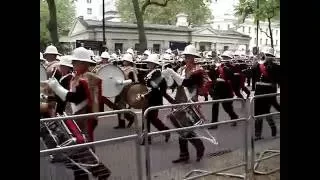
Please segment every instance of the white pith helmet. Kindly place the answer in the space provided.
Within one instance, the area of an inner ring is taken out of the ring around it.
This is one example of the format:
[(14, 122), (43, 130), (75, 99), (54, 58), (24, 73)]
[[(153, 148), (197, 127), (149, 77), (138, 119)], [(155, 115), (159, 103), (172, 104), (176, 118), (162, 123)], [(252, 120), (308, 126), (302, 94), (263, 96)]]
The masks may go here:
[(79, 61), (92, 63), (96, 63), (95, 61), (91, 60), (90, 52), (86, 49), (83, 47), (79, 47), (75, 49), (72, 54), (71, 59), (73, 61)]
[(182, 53), (182, 55), (192, 55), (197, 57), (198, 58), (202, 57), (198, 54), (196, 49), (194, 45), (188, 45), (188, 47), (187, 45)]

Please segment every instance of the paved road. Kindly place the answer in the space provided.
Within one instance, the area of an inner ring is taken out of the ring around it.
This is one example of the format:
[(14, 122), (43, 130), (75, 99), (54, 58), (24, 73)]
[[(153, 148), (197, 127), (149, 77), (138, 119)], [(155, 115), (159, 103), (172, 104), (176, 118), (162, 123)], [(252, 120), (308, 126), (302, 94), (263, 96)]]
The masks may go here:
[[(153, 179), (158, 179), (155, 174), (163, 173), (168, 174), (169, 178), (171, 173), (175, 173), (175, 179), (180, 179), (185, 175), (186, 169), (194, 168), (201, 169), (205, 169), (208, 165), (207, 161), (211, 154), (223, 150), (229, 149), (231, 150), (242, 149), (244, 140), (243, 135), (244, 128), (243, 123), (239, 123), (237, 127), (231, 127), (230, 124), (222, 125), (216, 130), (208, 130), (218, 141), (220, 145), (214, 145), (208, 141), (203, 140), (206, 148), (204, 160), (198, 163), (195, 162), (195, 150), (190, 144), (189, 146), (191, 158), (191, 162), (188, 164), (172, 164), (171, 161), (179, 156), (178, 134), (173, 134), (169, 142), (165, 144), (163, 136), (155, 137), (153, 139), (153, 143), (151, 147), (151, 168)], [(110, 179), (115, 180), (133, 180), (137, 179), (136, 176), (135, 142), (125, 142), (117, 144), (100, 146), (96, 148), (96, 152), (99, 157), (112, 171), (112, 175)], [(95, 136), (96, 140), (99, 140), (126, 135), (134, 134), (134, 128), (119, 130), (112, 129), (117, 123), (117, 116), (108, 116), (99, 118), (99, 125), (95, 131)], [(45, 158), (40, 158), (40, 179), (45, 180), (51, 179), (54, 180), (63, 180), (72, 179), (72, 173), (64, 167), (50, 164)], [(248, 108), (242, 108), (240, 102), (235, 102), (234, 105), (235, 110), (239, 117), (246, 117), (247, 113), (243, 111)], [(172, 128), (171, 124), (165, 117), (171, 110), (161, 110), (159, 115), (165, 124)], [(211, 105), (203, 105), (201, 108), (204, 115), (210, 120), (211, 118)], [(228, 116), (220, 105), (219, 121), (229, 120)], [(263, 133), (264, 137), (270, 137), (271, 134), (270, 129), (266, 123), (264, 124)], [(141, 129), (141, 113), (138, 113), (139, 126)], [(239, 155), (234, 161), (240, 162), (243, 158)], [(202, 131), (195, 131), (202, 135), (207, 135)], [(279, 119), (277, 116), (277, 125), (280, 130)], [(180, 171), (184, 173), (177, 175), (176, 171)], [(144, 152), (143, 145), (140, 151)], [(153, 127), (152, 131), (157, 131)]]

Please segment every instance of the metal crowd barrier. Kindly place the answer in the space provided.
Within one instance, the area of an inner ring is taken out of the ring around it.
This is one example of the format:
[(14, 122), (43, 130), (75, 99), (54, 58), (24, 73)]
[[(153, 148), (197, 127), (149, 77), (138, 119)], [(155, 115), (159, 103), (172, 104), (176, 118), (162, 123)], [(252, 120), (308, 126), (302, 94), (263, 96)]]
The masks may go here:
[[(254, 115), (254, 99), (280, 95), (280, 93), (274, 93), (272, 94), (258, 95), (250, 99), (249, 114), (249, 118), (242, 118), (213, 123), (173, 129), (148, 133), (147, 128), (147, 122), (146, 115), (152, 110), (156, 110), (174, 108), (185, 106), (190, 106), (211, 104), (234, 101), (243, 101), (243, 99), (235, 98), (216, 100), (201, 102), (184, 103), (151, 107), (146, 109), (142, 117), (145, 128), (142, 135), (138, 126), (137, 115), (134, 111), (127, 109), (104, 112), (76, 115), (71, 116), (59, 117), (40, 119), (40, 121), (55, 121), (72, 119), (77, 120), (85, 119), (91, 117), (96, 117), (116, 114), (125, 113), (129, 113), (133, 115), (136, 134), (91, 142), (64, 147), (42, 150), (40, 152), (40, 157), (49, 155), (53, 153), (57, 153), (85, 147), (92, 147), (93, 145), (112, 144), (120, 142), (124, 142), (132, 140), (136, 140), (136, 144), (137, 174), (138, 180), (144, 179), (143, 176), (140, 145), (140, 137), (143, 136), (145, 143), (145, 156), (146, 180), (151, 180), (150, 157), (150, 149), (148, 141), (148, 137), (150, 137), (162, 134), (190, 130), (207, 128), (212, 126), (232, 123), (235, 122), (245, 122), (244, 131), (244, 162), (211, 172), (202, 170), (193, 170), (187, 174), (188, 176), (194, 172), (200, 172), (202, 174), (191, 177), (185, 178), (185, 180), (190, 180), (212, 175), (219, 175), (235, 177), (243, 179), (253, 179), (255, 174), (267, 175), (277, 171), (281, 168), (278, 168), (268, 172), (257, 171), (260, 162), (280, 155), (280, 150), (266, 150), (262, 152), (257, 160), (255, 159), (254, 130), (254, 126), (255, 118), (265, 117), (280, 114), (280, 112), (265, 114), (257, 116)], [(245, 165), (245, 174), (241, 175), (228, 173), (221, 173), (229, 170), (237, 168)], [(253, 123), (252, 124), (251, 134), (249, 134), (249, 122)], [(251, 159), (249, 159), (249, 147), (251, 144)], [(267, 153), (274, 153), (274, 154), (266, 157), (262, 157)]]
[[(178, 132), (187, 130), (191, 130), (203, 128), (207, 128), (216, 125), (227, 124), (236, 122), (240, 122), (245, 121), (244, 136), (244, 149), (245, 147), (244, 154), (244, 162), (234, 166), (223, 169), (217, 171), (211, 172), (200, 170), (194, 170), (188, 173), (189, 176), (193, 172), (200, 172), (204, 174), (188, 178), (188, 180), (195, 179), (215, 174), (220, 175), (229, 176), (240, 177), (245, 179), (247, 174), (249, 170), (249, 166), (248, 164), (249, 160), (248, 155), (248, 118), (242, 118), (213, 123), (180, 128), (177, 128), (168, 130), (153, 132), (148, 133), (147, 126), (147, 119), (146, 117), (149, 112), (153, 110), (167, 109), (180, 107), (187, 106), (191, 106), (211, 104), (218, 103), (234, 101), (239, 101), (244, 102), (244, 100), (240, 98), (230, 98), (228, 99), (223, 99), (200, 102), (183, 103), (168, 105), (155, 106), (147, 108), (144, 112), (143, 117), (144, 128), (143, 133), (145, 144), (144, 149), (145, 147), (145, 154), (146, 180), (151, 180), (150, 149), (148, 141), (148, 137), (154, 136), (167, 133)], [(221, 172), (240, 167), (245, 165), (245, 175), (229, 174), (218, 174)]]
[[(265, 98), (267, 97), (280, 96), (280, 93), (273, 93), (271, 94), (256, 95), (250, 99), (249, 113), (249, 117), (248, 119), (251, 123), (252, 121), (252, 133), (250, 137), (251, 137), (251, 148), (250, 173), (250, 177), (254, 178), (254, 174), (265, 175), (267, 175), (275, 172), (280, 170), (280, 168), (277, 168), (273, 170), (265, 172), (259, 171), (257, 169), (259, 166), (260, 162), (270, 158), (275, 157), (280, 155), (280, 150), (265, 150), (260, 154), (258, 159), (256, 161), (255, 158), (255, 147), (254, 143), (255, 133), (255, 119), (257, 118), (261, 118), (276, 115), (280, 114), (280, 112), (277, 112), (259, 115), (255, 116), (254, 106), (255, 102), (255, 99)], [(266, 157), (263, 156), (268, 153), (273, 153), (273, 155), (270, 155)]]
[(120, 142), (124, 142), (134, 140), (136, 140), (136, 155), (137, 177), (140, 180), (142, 180), (142, 166), (141, 162), (140, 139), (140, 130), (138, 126), (137, 115), (135, 112), (129, 109), (125, 109), (121, 110), (117, 110), (105, 112), (92, 113), (86, 114), (67, 116), (63, 117), (59, 117), (40, 119), (40, 121), (58, 121), (71, 119), (76, 120), (82, 120), (91, 117), (96, 117), (110, 115), (124, 113), (129, 113), (133, 115), (134, 117), (134, 122), (136, 133), (137, 134), (125, 136), (113, 138), (102, 140), (91, 142), (63, 147), (56, 148), (43, 150), (40, 151), (40, 157), (48, 156), (49, 155), (53, 153), (57, 153), (64, 152), (75, 149), (87, 147), (91, 147), (94, 145), (111, 144)]

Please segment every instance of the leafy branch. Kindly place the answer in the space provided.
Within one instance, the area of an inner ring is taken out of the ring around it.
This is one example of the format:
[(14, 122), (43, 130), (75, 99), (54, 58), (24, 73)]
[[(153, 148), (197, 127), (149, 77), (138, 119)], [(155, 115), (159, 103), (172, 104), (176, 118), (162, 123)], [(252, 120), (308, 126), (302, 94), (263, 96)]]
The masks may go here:
[(171, 0), (166, 0), (162, 3), (156, 2), (151, 2), (151, 0), (146, 0), (142, 6), (141, 10), (142, 14), (144, 14), (146, 9), (149, 5), (154, 5), (163, 7), (167, 6), (167, 3)]
[(260, 28), (260, 31), (264, 33), (268, 38), (271, 38), (271, 36), (266, 32), (261, 29), (263, 28)]

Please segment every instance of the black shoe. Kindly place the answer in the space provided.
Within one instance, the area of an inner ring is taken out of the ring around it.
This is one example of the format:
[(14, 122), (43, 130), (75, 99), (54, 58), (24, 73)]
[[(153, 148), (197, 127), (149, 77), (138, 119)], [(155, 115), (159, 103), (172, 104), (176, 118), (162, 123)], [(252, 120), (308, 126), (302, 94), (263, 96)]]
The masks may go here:
[(127, 128), (130, 128), (134, 122), (134, 119), (130, 119), (132, 120), (129, 120), (129, 122), (127, 126)]
[[(149, 139), (148, 142), (149, 145), (153, 144), (152, 143), (151, 139)], [(145, 140), (143, 140), (143, 142), (139, 145), (145, 145)]]
[(169, 140), (171, 136), (171, 134), (169, 133), (165, 135), (165, 142), (167, 143)]
[(273, 128), (271, 128), (272, 133), (271, 131), (272, 137), (276, 137), (277, 133), (277, 128), (275, 127)]
[(119, 125), (115, 127), (113, 128), (115, 129), (125, 129), (126, 128), (125, 125)]
[(218, 127), (218, 125), (214, 125), (208, 128), (209, 129), (217, 129)]
[(202, 156), (198, 156), (196, 160), (198, 162), (200, 162), (203, 157), (203, 154)]
[(180, 158), (172, 161), (172, 163), (177, 163), (188, 162), (189, 161), (189, 157), (180, 157)]

